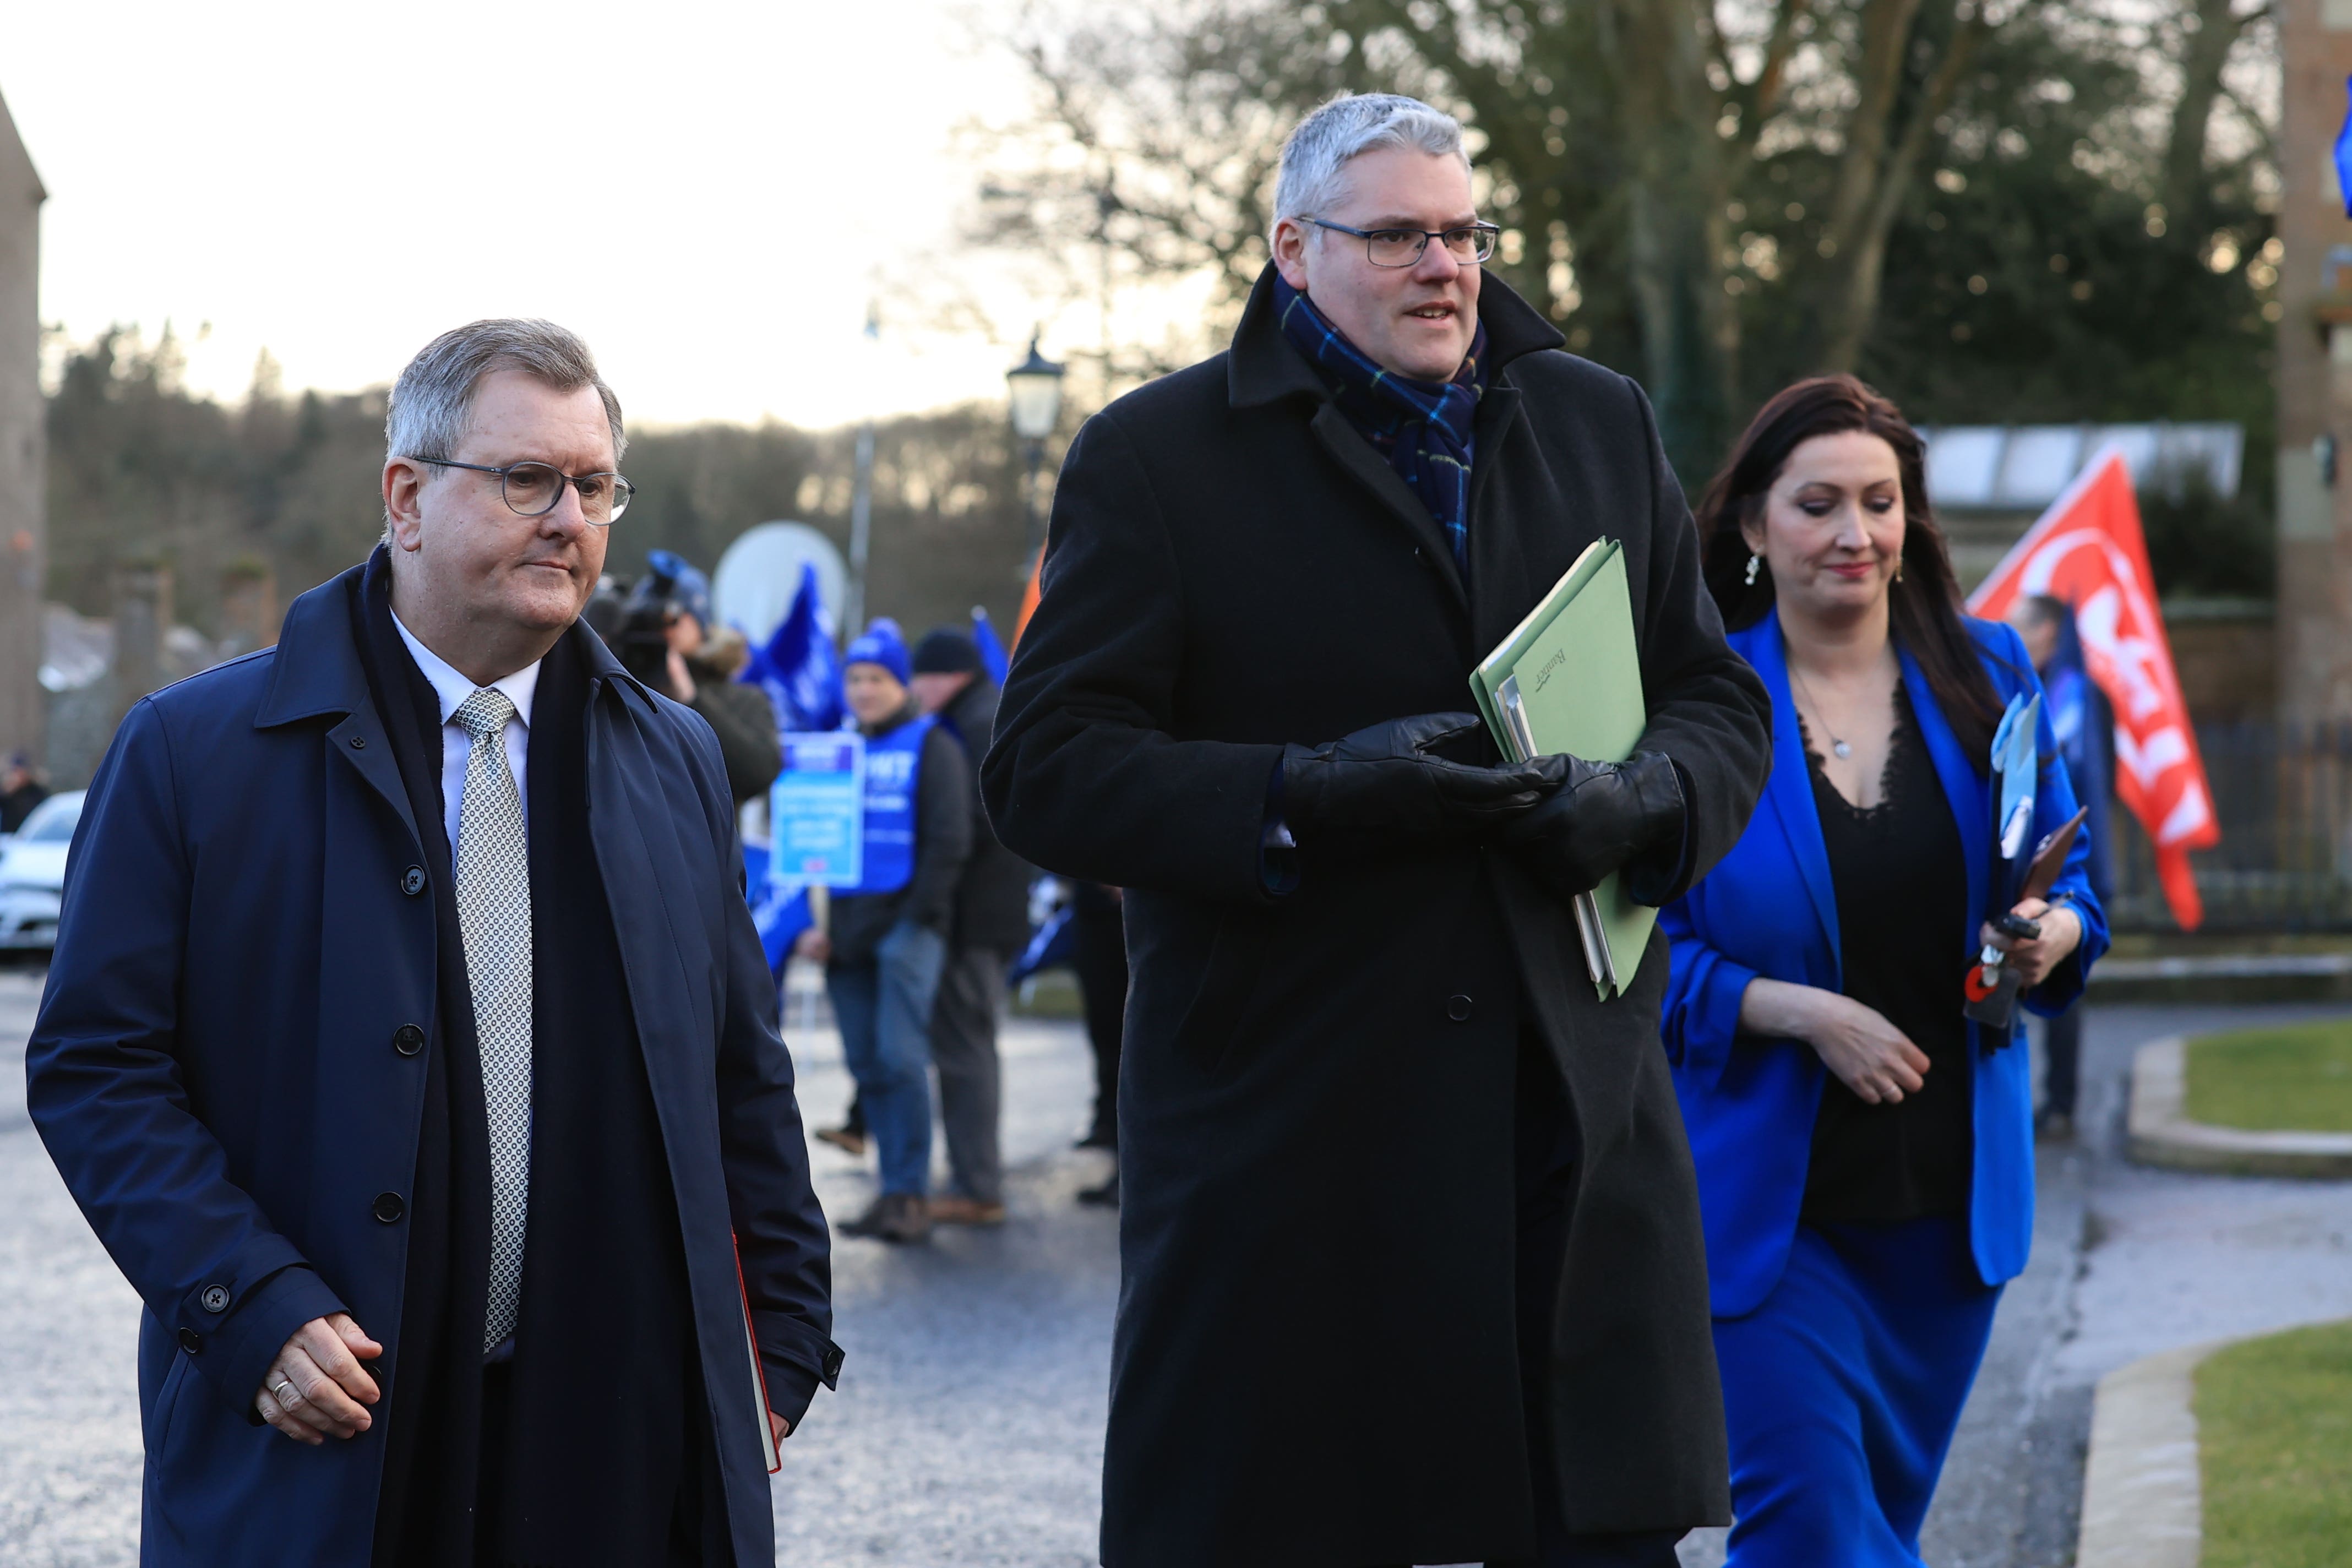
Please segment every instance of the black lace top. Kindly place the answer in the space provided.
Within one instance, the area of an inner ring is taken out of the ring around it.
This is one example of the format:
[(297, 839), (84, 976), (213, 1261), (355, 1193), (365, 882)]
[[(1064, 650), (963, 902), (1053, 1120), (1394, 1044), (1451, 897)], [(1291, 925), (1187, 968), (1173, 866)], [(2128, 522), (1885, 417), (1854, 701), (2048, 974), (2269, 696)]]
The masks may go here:
[(1972, 1147), (1971, 1069), (1960, 984), (1971, 951), (1963, 944), (1968, 885), (1959, 834), (1904, 688), (1897, 685), (1895, 730), (1877, 805), (1864, 811), (1850, 804), (1823, 775), (1821, 757), (1806, 737), (1811, 780), (1834, 888), (1845, 994), (1882, 1013), (1931, 1059), (1923, 1089), (1896, 1103), (1866, 1104), (1832, 1074), (1827, 1081), (1814, 1130), (1802, 1216), (1819, 1222), (1891, 1221), (1968, 1213)]

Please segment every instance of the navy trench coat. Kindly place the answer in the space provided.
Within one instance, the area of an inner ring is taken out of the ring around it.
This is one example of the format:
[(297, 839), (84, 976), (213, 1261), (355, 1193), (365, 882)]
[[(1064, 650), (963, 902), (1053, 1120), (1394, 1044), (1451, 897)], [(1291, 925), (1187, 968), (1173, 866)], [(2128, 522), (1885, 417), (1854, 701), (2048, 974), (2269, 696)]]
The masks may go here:
[[(348, 1310), (397, 1363), (408, 1227), (399, 1221), (415, 1167), (425, 1067), (415, 1030), (436, 1018), (435, 909), (417, 828), (358, 658), (340, 578), (294, 603), (278, 645), (151, 695), (132, 707), (98, 773), (73, 846), (54, 963), (27, 1056), (29, 1110), (70, 1191), (144, 1303), (137, 1360), (145, 1452), (142, 1563), (154, 1566), (282, 1563), (365, 1568), (382, 1479), (384, 1427), (313, 1449), (253, 1422), (248, 1411), (266, 1368), (294, 1329), (327, 1312)], [(777, 1032), (775, 990), (742, 896), (730, 799), (714, 737), (704, 721), (637, 684), (590, 637), (588, 779), (593, 845), (612, 910), (683, 1232), (692, 1312), (737, 1561), (772, 1562), (772, 1524), (746, 1337), (747, 1300), (771, 1398), (797, 1425), (819, 1381), (833, 1382), (827, 1228), (810, 1186), (790, 1058)]]

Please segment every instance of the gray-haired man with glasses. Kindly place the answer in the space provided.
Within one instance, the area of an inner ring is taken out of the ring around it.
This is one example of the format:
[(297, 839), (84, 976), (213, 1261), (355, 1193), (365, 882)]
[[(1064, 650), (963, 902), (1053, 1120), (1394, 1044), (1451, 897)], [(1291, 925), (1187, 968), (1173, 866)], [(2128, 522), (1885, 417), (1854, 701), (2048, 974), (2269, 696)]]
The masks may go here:
[[(1101, 1557), (1112, 1568), (1372, 1568), (1474, 1562), (1507, 1568), (1674, 1568), (1679, 1534), (1727, 1513), (1726, 1449), (1695, 1174), (1659, 1034), (1667, 947), (1652, 942), (1624, 994), (1603, 1005), (1588, 979), (1571, 900), (1619, 870), (1636, 898), (1661, 904), (1731, 847), (1759, 795), (1769, 755), (1762, 686), (1729, 647), (1699, 574), (1698, 540), (1642, 392), (1622, 375), (1567, 353), (1552, 323), (1480, 266), (1493, 252), (1458, 122), (1414, 99), (1339, 97), (1293, 130), (1277, 176), (1270, 257), (1226, 353), (1129, 394), (1086, 423), (1057, 483), (1040, 597), (1009, 671), (982, 787), (997, 837), (1027, 861), (1076, 880), (1121, 888), (1131, 976), (1118, 1091), (1122, 1278), (1106, 1444)], [(1622, 544), (1650, 724), (1623, 764), (1557, 756), (1507, 767), (1465, 706), (1468, 675), (1599, 537)]]
[(543, 321), (481, 321), (438, 337), (402, 373), (391, 397), (382, 489), (387, 532), (371, 559), (295, 602), (278, 643), (136, 704), (92, 784), (68, 875), (54, 968), (27, 1056), (29, 1108), (68, 1186), (146, 1305), (139, 1353), (147, 1464), (142, 1561), (149, 1564), (770, 1564), (769, 1458), (840, 1365), (830, 1331), (828, 1255), (767, 965), (741, 894), (732, 800), (705, 721), (632, 679), (579, 619), (628, 498), (620, 405), (577, 337)]

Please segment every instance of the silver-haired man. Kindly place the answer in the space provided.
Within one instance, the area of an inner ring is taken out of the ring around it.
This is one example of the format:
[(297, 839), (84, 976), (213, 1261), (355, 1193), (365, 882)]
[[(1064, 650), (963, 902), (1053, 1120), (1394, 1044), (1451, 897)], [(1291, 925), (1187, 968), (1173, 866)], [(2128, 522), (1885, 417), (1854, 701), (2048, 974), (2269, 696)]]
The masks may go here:
[(383, 489), (387, 537), (370, 560), (296, 600), (277, 646), (152, 695), (132, 708), (90, 789), (69, 870), (55, 962), (27, 1058), (30, 1111), (85, 1214), (145, 1303), (139, 1357), (147, 1467), (142, 1563), (152, 1565), (771, 1564), (775, 1551), (765, 1461), (840, 1364), (829, 1338), (828, 1258), (767, 966), (741, 895), (732, 805), (714, 734), (700, 717), (631, 679), (579, 619), (628, 499), (620, 406), (577, 337), (541, 321), (482, 321), (436, 338), (403, 372), (391, 398)]
[[(1410, 98), (1343, 97), (1304, 121), (1284, 151), (1268, 266), (1225, 353), (1119, 399), (1082, 430), (1058, 483), (1040, 603), (1013, 663), (982, 784), (1001, 840), (1039, 867), (1123, 889), (1133, 977), (1119, 1090), (1123, 1272), (1105, 1468), (1103, 1560), (1115, 1568), (1365, 1568), (1465, 1561), (1671, 1568), (1679, 1533), (1725, 1515), (1726, 1460), (1695, 1175), (1658, 1033), (1668, 951), (1654, 941), (1622, 996), (1602, 1004), (1587, 978), (1570, 899), (1621, 869), (1638, 898), (1663, 903), (1731, 847), (1759, 793), (1768, 760), (1763, 689), (1729, 648), (1699, 575), (1698, 540), (1639, 387), (1560, 349), (1559, 333), (1481, 267), (1494, 248), (1454, 120)], [(1621, 767), (1563, 757), (1504, 768), (1465, 712), (1470, 673), (1599, 535), (1622, 542), (1650, 717), (1639, 751)]]

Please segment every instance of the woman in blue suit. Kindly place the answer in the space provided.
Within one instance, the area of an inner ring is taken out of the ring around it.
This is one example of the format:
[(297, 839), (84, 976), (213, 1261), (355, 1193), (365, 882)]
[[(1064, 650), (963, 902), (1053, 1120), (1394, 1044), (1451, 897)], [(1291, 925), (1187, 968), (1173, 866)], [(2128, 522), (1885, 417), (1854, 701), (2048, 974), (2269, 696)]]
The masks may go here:
[[(1674, 950), (1663, 1027), (1699, 1177), (1734, 1474), (1730, 1568), (1918, 1568), (1917, 1538), (1948, 1443), (1989, 1337), (2000, 1286), (2024, 1267), (2034, 1206), (2030, 1082), (2021, 1027), (1996, 1034), (1964, 1018), (1962, 979), (1983, 940), (1993, 877), (1990, 742), (2011, 699), (2040, 689), (2015, 632), (1967, 616), (1925, 492), (1923, 444), (1895, 406), (1850, 376), (1792, 385), (1761, 410), (1699, 508), (1707, 580), (1739, 649), (1763, 678), (1774, 700), (1774, 766), (1764, 803), (1732, 853), (1662, 916)], [(2107, 936), (2078, 839), (2051, 900), (2017, 905), (2042, 935), (2006, 946), (2031, 1009), (2052, 1015), (2077, 995)], [(2077, 808), (2046, 717), (2040, 726), (2034, 835), (2063, 824)]]

